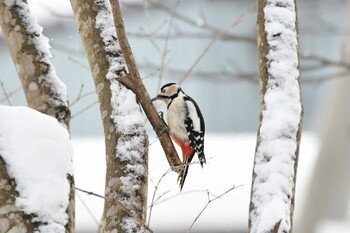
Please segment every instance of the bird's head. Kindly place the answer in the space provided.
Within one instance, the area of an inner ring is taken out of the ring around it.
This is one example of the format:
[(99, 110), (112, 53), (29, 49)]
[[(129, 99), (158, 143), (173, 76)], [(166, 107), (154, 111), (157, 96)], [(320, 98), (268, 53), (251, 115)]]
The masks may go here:
[(169, 83), (162, 86), (157, 96), (156, 97), (152, 99), (152, 101), (159, 100), (163, 101), (164, 103), (168, 105), (172, 100), (178, 96), (181, 91), (182, 93), (180, 86), (175, 83)]

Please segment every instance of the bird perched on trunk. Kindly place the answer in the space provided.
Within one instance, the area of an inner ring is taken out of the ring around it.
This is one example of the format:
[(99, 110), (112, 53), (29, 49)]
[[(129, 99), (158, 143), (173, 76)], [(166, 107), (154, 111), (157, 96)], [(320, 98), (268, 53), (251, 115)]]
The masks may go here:
[(180, 86), (175, 83), (169, 83), (161, 87), (159, 94), (151, 101), (159, 100), (163, 101), (167, 106), (167, 110), (168, 120), (167, 118), (169, 132), (171, 137), (176, 144), (180, 146), (182, 150), (183, 162), (185, 164), (185, 168), (182, 174), (180, 174), (178, 179), (180, 183), (180, 190), (182, 190), (188, 171), (189, 165), (193, 158), (195, 153), (197, 153), (199, 161), (202, 167), (206, 161), (204, 153), (204, 142), (205, 126), (203, 117), (197, 103), (190, 97), (184, 93)]

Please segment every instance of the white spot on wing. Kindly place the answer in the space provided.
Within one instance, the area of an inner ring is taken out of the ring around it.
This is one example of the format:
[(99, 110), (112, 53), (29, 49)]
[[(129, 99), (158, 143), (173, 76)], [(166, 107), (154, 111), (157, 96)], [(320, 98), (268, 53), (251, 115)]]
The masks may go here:
[(186, 101), (189, 113), (189, 116), (192, 120), (193, 129), (198, 132), (202, 131), (201, 130), (200, 125), (200, 118), (198, 116), (197, 111), (194, 104), (190, 101)]

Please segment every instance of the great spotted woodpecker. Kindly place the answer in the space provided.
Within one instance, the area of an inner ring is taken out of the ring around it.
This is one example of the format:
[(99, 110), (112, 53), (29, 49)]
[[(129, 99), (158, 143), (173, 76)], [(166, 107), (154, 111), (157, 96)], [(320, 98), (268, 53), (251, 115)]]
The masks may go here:
[(197, 103), (190, 97), (184, 93), (180, 86), (175, 83), (169, 83), (161, 87), (159, 94), (151, 101), (159, 100), (163, 101), (167, 106), (168, 124), (168, 128), (173, 141), (182, 148), (183, 163), (185, 164), (185, 169), (178, 179), (180, 184), (180, 190), (182, 190), (188, 171), (189, 165), (193, 158), (195, 153), (197, 153), (201, 166), (206, 162), (204, 151), (204, 142), (205, 126), (203, 117)]

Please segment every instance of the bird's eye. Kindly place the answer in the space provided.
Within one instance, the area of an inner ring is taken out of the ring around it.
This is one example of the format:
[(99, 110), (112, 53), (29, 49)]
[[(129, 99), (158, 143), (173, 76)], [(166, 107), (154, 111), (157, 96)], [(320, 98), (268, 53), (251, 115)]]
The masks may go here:
[(164, 93), (165, 93), (165, 89), (162, 89), (161, 92)]

